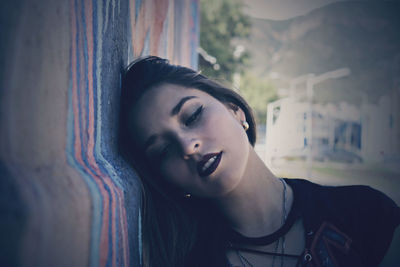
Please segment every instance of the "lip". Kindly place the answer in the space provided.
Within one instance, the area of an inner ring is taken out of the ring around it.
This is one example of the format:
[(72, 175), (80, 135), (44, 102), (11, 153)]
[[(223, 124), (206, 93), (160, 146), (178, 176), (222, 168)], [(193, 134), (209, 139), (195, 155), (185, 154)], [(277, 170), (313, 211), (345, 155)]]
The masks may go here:
[[(201, 160), (197, 163), (197, 170), (199, 174), (201, 177), (205, 177), (211, 175), (217, 168), (218, 167), (221, 160), (222, 155), (222, 151), (218, 153), (210, 153), (203, 156)], [(217, 156), (215, 160), (208, 168), (203, 171), (204, 164), (205, 165), (208, 161), (208, 160), (215, 156)]]

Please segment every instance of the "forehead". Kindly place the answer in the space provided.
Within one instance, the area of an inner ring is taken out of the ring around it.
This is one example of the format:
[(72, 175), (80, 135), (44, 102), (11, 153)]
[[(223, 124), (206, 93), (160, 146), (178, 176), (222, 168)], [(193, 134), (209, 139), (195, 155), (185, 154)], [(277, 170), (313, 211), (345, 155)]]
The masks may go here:
[(142, 115), (150, 115), (158, 112), (163, 113), (160, 115), (168, 115), (169, 117), (171, 111), (174, 107), (183, 97), (190, 96), (195, 96), (198, 98), (207, 99), (211, 98), (215, 100), (212, 96), (200, 90), (193, 88), (187, 88), (179, 85), (167, 84), (163, 84), (156, 87), (150, 89), (142, 95), (135, 105), (132, 110), (133, 115), (140, 113)]
[(195, 96), (199, 99), (217, 101), (210, 95), (200, 90), (192, 88), (187, 88), (179, 85), (167, 84), (163, 84), (161, 85), (150, 89), (142, 95), (130, 112), (130, 121), (133, 127), (133, 131), (139, 142), (141, 142), (150, 135), (155, 133), (161, 128), (171, 123), (171, 111), (182, 98), (188, 96)]

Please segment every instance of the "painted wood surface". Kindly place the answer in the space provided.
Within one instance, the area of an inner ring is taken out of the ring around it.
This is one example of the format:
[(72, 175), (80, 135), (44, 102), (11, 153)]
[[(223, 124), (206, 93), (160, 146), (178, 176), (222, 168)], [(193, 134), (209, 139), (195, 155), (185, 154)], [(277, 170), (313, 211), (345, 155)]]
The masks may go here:
[(197, 68), (198, 25), (198, 0), (145, 0), (117, 1), (113, 0), (25, 1), (5, 1), (1, 14), (1, 31), (3, 36), (0, 48), (0, 178), (0, 232), (3, 237), (0, 242), (2, 266), (44, 266), (140, 266), (140, 186), (134, 171), (122, 161), (116, 151), (116, 134), (121, 71), (131, 61), (141, 55), (153, 54), (168, 58), (175, 63)]

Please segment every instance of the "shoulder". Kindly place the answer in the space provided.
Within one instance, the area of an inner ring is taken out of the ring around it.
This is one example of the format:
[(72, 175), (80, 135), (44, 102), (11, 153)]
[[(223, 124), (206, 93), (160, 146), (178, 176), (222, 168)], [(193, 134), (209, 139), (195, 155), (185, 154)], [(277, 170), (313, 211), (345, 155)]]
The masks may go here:
[(328, 209), (329, 213), (328, 217), (338, 216), (343, 219), (338, 219), (344, 223), (349, 224), (360, 231), (365, 230), (371, 233), (371, 230), (380, 231), (378, 228), (385, 227), (395, 228), (400, 222), (400, 209), (393, 200), (383, 193), (371, 187), (362, 185), (355, 185), (353, 186), (322, 187), (320, 194), (327, 196), (322, 198), (321, 205)]
[(397, 226), (400, 222), (400, 209), (393, 200), (383, 193), (371, 187), (363, 185), (341, 186), (325, 186), (313, 183), (309, 181), (301, 179), (289, 179), (288, 182), (294, 192), (296, 200), (301, 202), (302, 209), (307, 209), (313, 212), (321, 213), (324, 217), (341, 216), (350, 216), (346, 218), (358, 219), (362, 221), (366, 219), (370, 219), (376, 222), (387, 222)]
[(328, 222), (333, 224), (349, 237), (352, 241), (352, 248), (367, 262), (371, 263), (371, 266), (376, 266), (382, 259), (388, 249), (393, 237), (393, 233), (400, 223), (400, 209), (395, 202), (383, 193), (368, 186), (359, 185), (349, 186), (323, 186), (302, 180), (298, 180), (293, 183), (294, 190), (299, 190), (301, 204), (305, 221), (310, 225), (315, 227), (324, 222)]
[(345, 201), (341, 206), (345, 211), (344, 215), (348, 218), (345, 222), (348, 230), (354, 240), (354, 245), (360, 253), (365, 255), (369, 262), (379, 264), (385, 255), (391, 243), (396, 229), (400, 223), (400, 209), (393, 200), (383, 193), (377, 190), (367, 186), (354, 186), (346, 188)]

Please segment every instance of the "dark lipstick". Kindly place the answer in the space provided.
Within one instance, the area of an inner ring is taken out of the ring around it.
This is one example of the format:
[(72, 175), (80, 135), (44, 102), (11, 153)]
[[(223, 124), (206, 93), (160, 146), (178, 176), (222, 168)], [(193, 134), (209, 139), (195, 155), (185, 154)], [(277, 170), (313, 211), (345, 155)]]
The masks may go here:
[(222, 151), (218, 153), (211, 153), (204, 155), (202, 159), (198, 162), (197, 166), (197, 170), (200, 176), (203, 177), (208, 176), (214, 172), (217, 168), (220, 162), (222, 155)]

